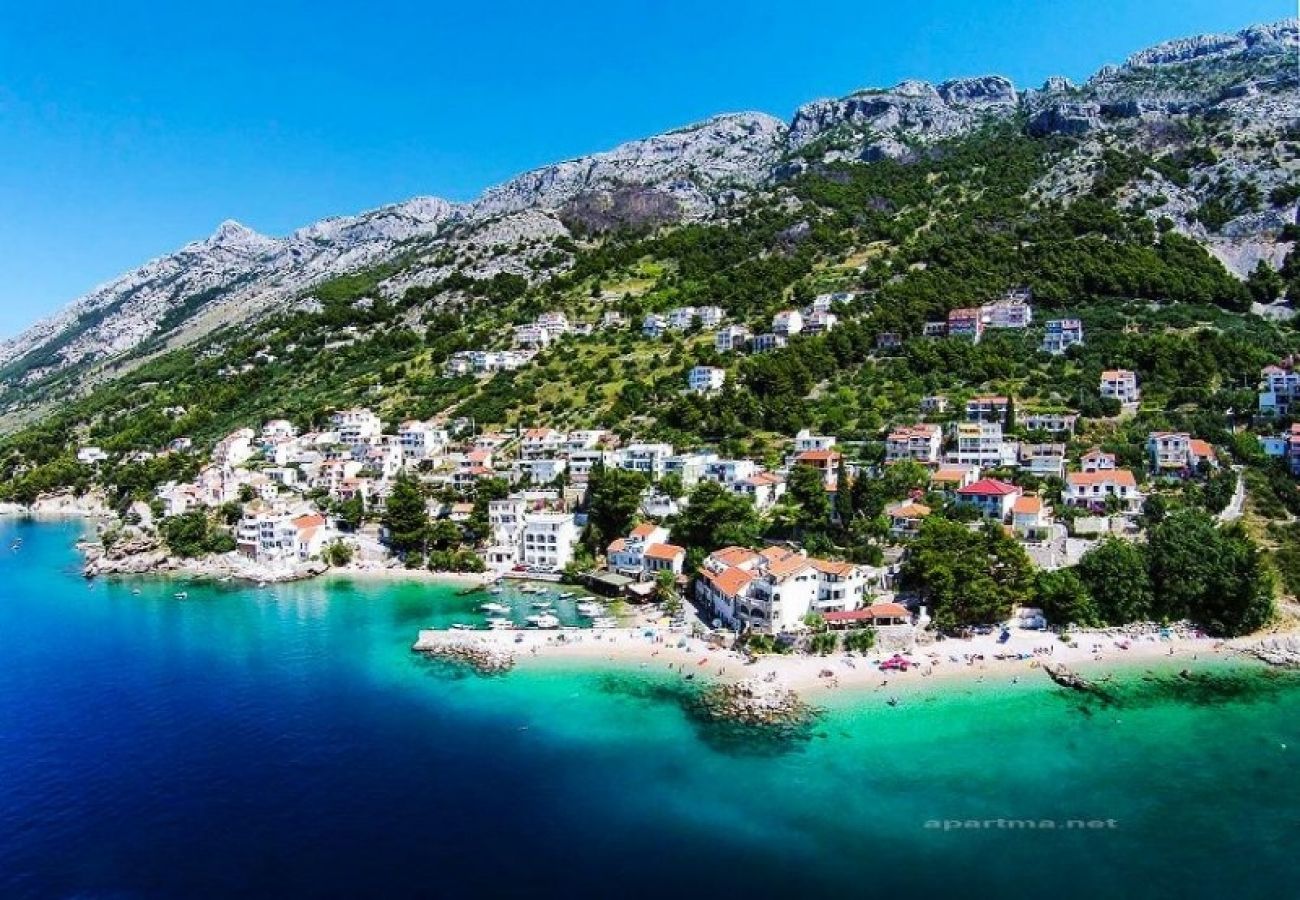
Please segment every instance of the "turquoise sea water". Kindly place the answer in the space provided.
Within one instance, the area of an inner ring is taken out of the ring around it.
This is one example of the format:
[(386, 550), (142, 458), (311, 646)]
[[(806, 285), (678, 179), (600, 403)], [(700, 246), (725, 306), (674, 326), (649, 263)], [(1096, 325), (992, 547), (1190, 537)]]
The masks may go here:
[(154, 580), (85, 584), (72, 545), (80, 526), (0, 521), (0, 897), (876, 896), (896, 892), (965, 897), (1290, 897), (1300, 836), (1300, 682), (1251, 667), (1226, 667), (1208, 683), (1128, 676), (1109, 706), (1028, 679), (1015, 686), (968, 685), (908, 697), (901, 707), (840, 695), (808, 733), (777, 741), (697, 722), (687, 711), (690, 688), (666, 673), (548, 667), (486, 679), (416, 657), (408, 650), (418, 628), (460, 620), (483, 598), (457, 597), (458, 587), (317, 582), (263, 589), (189, 585), (189, 600), (174, 600), (177, 584)]

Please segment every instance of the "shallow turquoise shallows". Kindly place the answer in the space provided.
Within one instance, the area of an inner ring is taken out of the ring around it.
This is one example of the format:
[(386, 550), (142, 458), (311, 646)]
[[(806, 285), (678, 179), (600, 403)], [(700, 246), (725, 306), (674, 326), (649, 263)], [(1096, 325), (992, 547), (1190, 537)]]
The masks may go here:
[(665, 672), (535, 669), (485, 679), (418, 658), (408, 649), (419, 627), (466, 619), (485, 598), (458, 597), (458, 587), (322, 582), (263, 589), (178, 584), (155, 580), (84, 583), (73, 547), (80, 525), (0, 521), (0, 897), (885, 897), (1293, 897), (1300, 839), (1300, 683), (1245, 665), (1198, 684), (1127, 674), (1114, 705), (1101, 706), (1029, 677), (1017, 685), (961, 685), (890, 708), (877, 697), (838, 697), (810, 733), (774, 741), (698, 723), (688, 713), (689, 688)]

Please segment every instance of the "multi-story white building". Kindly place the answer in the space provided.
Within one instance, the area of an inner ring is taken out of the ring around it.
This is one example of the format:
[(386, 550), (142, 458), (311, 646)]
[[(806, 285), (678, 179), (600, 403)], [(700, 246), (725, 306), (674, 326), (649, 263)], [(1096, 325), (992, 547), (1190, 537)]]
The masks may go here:
[(774, 333), (765, 333), (754, 336), (751, 342), (751, 350), (755, 353), (760, 353), (782, 348), (788, 345), (788, 340), (786, 335)]
[(293, 440), (298, 436), (298, 429), (292, 423), (284, 419), (274, 419), (266, 422), (263, 426), (261, 433), (262, 444), (277, 444)]
[(986, 478), (956, 490), (958, 502), (974, 507), (986, 518), (1003, 521), (1009, 516), (1016, 500), (1021, 496), (1022, 490), (1017, 486), (993, 478)]
[(804, 326), (803, 316), (798, 310), (784, 310), (775, 314), (772, 321), (773, 332), (779, 336), (788, 338), (801, 332)]
[(515, 326), (514, 331), (514, 345), (518, 347), (538, 349), (545, 349), (550, 343), (553, 336), (550, 330), (537, 323), (529, 323)]
[(751, 333), (749, 329), (740, 325), (729, 325), (718, 330), (715, 334), (715, 349), (720, 353), (725, 353), (743, 349), (751, 338)]
[(760, 553), (733, 547), (714, 552), (705, 560), (696, 582), (696, 596), (731, 628), (747, 627), (758, 632), (773, 633), (798, 631), (804, 629), (803, 620), (810, 612), (840, 612), (859, 608), (863, 604), (870, 578), (868, 570), (852, 564), (811, 559), (801, 552), (771, 546)]
[(1077, 413), (1069, 412), (1025, 411), (1019, 418), (1019, 422), (1027, 431), (1041, 431), (1056, 434), (1069, 434), (1074, 432), (1079, 417)]
[(1017, 461), (1017, 447), (1015, 443), (1004, 441), (1001, 422), (961, 422), (955, 426), (956, 450), (949, 454), (949, 462), (974, 465), (986, 468), (1015, 465)]
[(1045, 324), (1045, 330), (1041, 350), (1046, 353), (1054, 355), (1063, 354), (1070, 346), (1084, 345), (1084, 334), (1081, 320), (1074, 318), (1048, 320)]
[(614, 458), (614, 452), (598, 449), (590, 449), (586, 450), (575, 450), (569, 451), (567, 456), (569, 477), (573, 483), (585, 483), (588, 479), (593, 468), (597, 465), (608, 466), (613, 464)]
[(1119, 369), (1104, 371), (1101, 376), (1099, 389), (1101, 398), (1115, 399), (1124, 404), (1135, 403), (1141, 398), (1136, 375), (1133, 371)]
[(836, 446), (836, 436), (815, 434), (808, 429), (802, 429), (795, 436), (793, 444), (793, 453), (797, 455), (811, 450), (830, 450)]
[(1261, 373), (1261, 384), (1258, 402), (1260, 415), (1271, 416), (1288, 416), (1300, 395), (1300, 373), (1277, 365), (1271, 365), (1264, 368)]
[(215, 445), (212, 456), (213, 463), (217, 466), (226, 469), (232, 469), (245, 463), (255, 455), (255, 450), (253, 445), (255, 434), (251, 428), (243, 428), (235, 431), (225, 437)]
[(886, 438), (886, 464), (907, 460), (913, 460), (927, 465), (939, 462), (942, 445), (942, 430), (938, 424), (921, 424), (897, 427)]
[(374, 443), (382, 433), (382, 423), (378, 416), (368, 409), (362, 408), (354, 408), (334, 413), (331, 418), (331, 428), (338, 434), (339, 442), (347, 446)]
[(536, 320), (536, 325), (547, 331), (552, 340), (569, 333), (573, 329), (564, 312), (551, 311), (540, 314)]
[(1116, 497), (1123, 513), (1140, 513), (1143, 499), (1137, 488), (1136, 480), (1132, 472), (1126, 469), (1111, 469), (1092, 472), (1072, 472), (1067, 475), (1065, 498), (1068, 505), (1100, 511), (1105, 508), (1108, 497)]
[(573, 559), (573, 547), (578, 537), (573, 514), (568, 513), (550, 512), (526, 513), (522, 530), (521, 561), (524, 565), (554, 571), (562, 570)]
[(704, 476), (708, 479), (725, 485), (729, 485), (752, 476), (759, 471), (758, 463), (750, 459), (736, 458), (728, 458), (724, 459), (714, 456), (705, 467)]
[(720, 307), (713, 305), (708, 306), (703, 306), (696, 309), (696, 316), (703, 327), (708, 328), (716, 328), (723, 320), (725, 316), (724, 310)]
[(1081, 456), (1080, 463), (1083, 472), (1088, 473), (1113, 470), (1117, 468), (1117, 463), (1115, 454), (1102, 451), (1099, 447), (1094, 447)]
[(77, 461), (84, 465), (94, 465), (109, 460), (109, 455), (98, 446), (86, 446), (79, 449), (77, 453)]
[(749, 498), (757, 510), (764, 511), (775, 505), (785, 493), (786, 486), (785, 479), (775, 473), (759, 472), (746, 477), (727, 482), (733, 492)]
[(1196, 471), (1203, 465), (1213, 465), (1216, 461), (1214, 450), (1208, 442), (1193, 438), (1190, 434), (1173, 432), (1153, 432), (1148, 435), (1147, 447), (1152, 473), (1185, 475)]
[(654, 481), (664, 476), (666, 461), (675, 453), (672, 445), (660, 443), (634, 443), (615, 451), (614, 457), (615, 465), (619, 468), (643, 473)]
[(806, 318), (804, 324), (804, 331), (811, 334), (825, 333), (830, 331), (838, 324), (838, 315), (825, 311), (813, 311)]
[(1023, 329), (1028, 327), (1032, 320), (1032, 308), (1030, 304), (1019, 297), (1007, 296), (1000, 300), (982, 307), (981, 312), (987, 327), (998, 329)]
[(415, 461), (427, 460), (439, 454), (448, 443), (449, 437), (446, 431), (430, 422), (415, 420), (408, 420), (399, 425), (397, 435), (398, 442), (406, 458)]
[(654, 338), (658, 338), (662, 336), (668, 328), (668, 317), (655, 313), (650, 313), (645, 316), (642, 323), (642, 333), (645, 337)]
[(919, 405), (920, 412), (924, 415), (939, 414), (945, 413), (949, 408), (950, 403), (946, 396), (938, 395), (930, 395), (922, 398)]
[(664, 463), (664, 475), (677, 475), (683, 487), (689, 490), (707, 476), (710, 466), (718, 459), (716, 454), (711, 452), (685, 452), (669, 456)]
[(726, 371), (722, 368), (706, 366), (695, 366), (688, 372), (688, 382), (689, 390), (694, 393), (710, 394), (721, 390), (726, 380)]
[(967, 422), (1003, 422), (1010, 402), (1006, 396), (978, 396), (968, 400), (965, 409), (965, 417)]
[(530, 459), (550, 456), (559, 452), (565, 447), (567, 436), (563, 433), (551, 428), (536, 428), (527, 430), (523, 433), (520, 443), (520, 454), (523, 458)]
[(951, 310), (947, 318), (946, 336), (966, 339), (978, 343), (982, 336), (984, 328), (983, 311), (979, 308), (960, 308)]
[(1048, 443), (1044, 444), (1020, 444), (1020, 464), (1022, 469), (1040, 477), (1049, 477), (1063, 478), (1066, 470), (1067, 456), (1066, 444), (1058, 443)]
[(694, 307), (688, 306), (674, 308), (667, 313), (667, 327), (672, 330), (685, 330), (691, 327), (696, 318), (696, 311)]

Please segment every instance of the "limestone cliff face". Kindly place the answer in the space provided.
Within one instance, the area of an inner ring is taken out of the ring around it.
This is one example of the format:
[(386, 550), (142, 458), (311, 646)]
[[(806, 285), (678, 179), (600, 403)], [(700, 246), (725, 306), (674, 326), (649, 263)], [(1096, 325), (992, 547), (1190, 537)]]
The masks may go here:
[(505, 271), (534, 279), (567, 265), (571, 234), (708, 218), (800, 171), (829, 163), (915, 158), (936, 143), (998, 120), (1022, 122), (1030, 134), (1068, 136), (1074, 147), (1036, 187), (1038, 198), (1067, 201), (1088, 191), (1103, 149), (1141, 149), (1147, 153), (1176, 152), (1187, 142), (1188, 120), (1232, 122), (1235, 137), (1195, 170), (1189, 185), (1172, 185), (1152, 176), (1125, 188), (1121, 202), (1142, 203), (1150, 216), (1169, 216), (1179, 229), (1209, 246), (1234, 271), (1243, 274), (1260, 259), (1276, 264), (1289, 245), (1279, 242), (1282, 227), (1296, 220), (1295, 204), (1248, 210), (1210, 228), (1195, 213), (1223, 185), (1247, 183), (1262, 195), (1297, 178), (1297, 160), (1287, 155), (1300, 127), (1300, 87), (1293, 64), (1300, 45), (1298, 22), (1290, 20), (1226, 35), (1208, 35), (1168, 42), (1135, 54), (1121, 65), (1105, 67), (1081, 86), (1056, 76), (1037, 89), (1022, 91), (997, 74), (933, 84), (917, 80), (804, 104), (788, 124), (763, 113), (733, 113), (521, 174), (463, 205), (426, 197), (312, 224), (283, 237), (267, 237), (229, 220), (210, 235), (96, 288), (59, 313), (0, 345), (0, 407), (60, 372), (113, 360), (155, 343), (176, 346), (198, 342), (215, 330), (310, 301), (312, 288), (329, 278), (400, 259), (403, 265), (379, 287), (392, 298), (411, 286), (430, 285), (456, 270), (479, 278)]

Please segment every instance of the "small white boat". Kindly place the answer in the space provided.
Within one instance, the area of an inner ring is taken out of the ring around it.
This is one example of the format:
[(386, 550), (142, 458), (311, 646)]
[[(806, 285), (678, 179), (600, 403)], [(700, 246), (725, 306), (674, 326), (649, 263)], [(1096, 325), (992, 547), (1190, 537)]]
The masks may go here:
[(534, 627), (541, 629), (554, 629), (559, 627), (560, 623), (559, 618), (549, 613), (542, 613), (527, 617), (527, 622)]
[(472, 630), (472, 626), (466, 624), (460, 623), (453, 623), (450, 627), (451, 630), (457, 631), (461, 631)]
[(503, 593), (503, 589), (500, 587), (494, 587), (489, 590), (489, 594), (496, 595), (500, 595)]
[(609, 629), (616, 628), (618, 624), (615, 618), (606, 616), (602, 616), (593, 619), (591, 627), (594, 629)]
[(489, 618), (487, 621), (487, 627), (491, 630), (513, 630), (516, 626), (509, 618)]
[(577, 595), (573, 592), (565, 592), (558, 595), (558, 599), (564, 600), (573, 598)]
[(553, 602), (546, 600), (539, 600), (531, 603), (532, 608), (544, 610), (551, 609), (553, 606)]
[(577, 603), (577, 611), (582, 615), (590, 617), (602, 616), (605, 612), (604, 606), (594, 602), (585, 601)]
[(492, 602), (489, 602), (481, 604), (480, 609), (485, 612), (502, 614), (510, 612), (510, 608), (504, 604)]
[(188, 599), (188, 592), (184, 591), (174, 593), (175, 599), (182, 600)]

